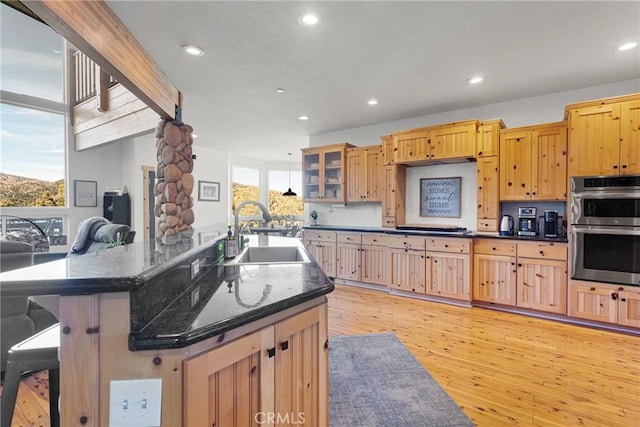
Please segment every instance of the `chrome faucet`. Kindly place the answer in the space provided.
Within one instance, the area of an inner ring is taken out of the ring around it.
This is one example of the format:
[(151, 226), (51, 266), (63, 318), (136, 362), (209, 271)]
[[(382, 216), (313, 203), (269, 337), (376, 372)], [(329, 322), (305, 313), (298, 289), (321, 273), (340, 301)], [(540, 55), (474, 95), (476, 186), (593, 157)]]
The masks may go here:
[(265, 225), (272, 221), (272, 218), (268, 210), (261, 202), (249, 200), (240, 203), (236, 208), (235, 212), (234, 229), (237, 245), (238, 253), (243, 249), (244, 243), (240, 234), (241, 229), (238, 224), (239, 222), (239, 215), (242, 208), (247, 205), (254, 205), (258, 207), (262, 212), (263, 218), (265, 222)]

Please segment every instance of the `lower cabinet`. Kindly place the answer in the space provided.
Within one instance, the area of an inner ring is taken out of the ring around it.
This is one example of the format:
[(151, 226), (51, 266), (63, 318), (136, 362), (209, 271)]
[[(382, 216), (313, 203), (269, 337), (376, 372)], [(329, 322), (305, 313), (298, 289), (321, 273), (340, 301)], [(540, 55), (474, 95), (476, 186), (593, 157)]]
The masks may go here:
[(305, 230), (303, 234), (303, 241), (305, 247), (316, 261), (326, 275), (330, 277), (336, 277), (336, 253), (337, 249), (336, 244), (336, 232), (320, 231), (313, 231)]
[(514, 242), (492, 239), (477, 239), (474, 251), (474, 274), (473, 287), (475, 300), (508, 305), (562, 314), (566, 314), (567, 272), (567, 248), (565, 243), (533, 242)]
[(335, 277), (350, 280), (357, 281), (361, 281), (361, 235), (358, 233), (337, 233), (336, 258), (336, 272)]
[(640, 288), (631, 286), (610, 285), (594, 282), (572, 280), (569, 286), (569, 297), (568, 312), (569, 316), (585, 319), (636, 327), (640, 327)]
[(385, 236), (374, 234), (362, 234), (361, 259), (361, 281), (367, 283), (388, 286), (391, 275), (391, 261), (389, 253), (385, 243)]
[(428, 274), (431, 272), (426, 270), (426, 255), (424, 249), (407, 249), (391, 248), (389, 251), (391, 255), (391, 261), (392, 269), (390, 287), (404, 291), (425, 294), (426, 290), (426, 284), (429, 280)]
[(427, 282), (426, 293), (435, 296), (471, 301), (471, 261), (470, 256), (471, 240), (458, 238), (450, 239), (440, 238), (438, 239), (428, 238), (426, 242), (427, 252), (427, 270), (430, 270), (429, 279)]
[(187, 427), (249, 425), (276, 424), (297, 425), (328, 425), (328, 370), (326, 304), (323, 304), (238, 339), (223, 346), (198, 355), (184, 362), (183, 426)]

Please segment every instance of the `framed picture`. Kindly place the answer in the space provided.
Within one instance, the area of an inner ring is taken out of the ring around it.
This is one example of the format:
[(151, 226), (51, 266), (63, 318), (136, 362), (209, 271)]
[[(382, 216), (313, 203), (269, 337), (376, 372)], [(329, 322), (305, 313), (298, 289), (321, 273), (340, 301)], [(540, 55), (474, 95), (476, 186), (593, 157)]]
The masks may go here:
[(427, 217), (442, 217), (459, 218), (461, 215), (461, 177), (451, 177), (449, 178), (428, 178), (420, 179), (420, 216)]
[(199, 185), (198, 190), (198, 201), (220, 201), (220, 183), (218, 182), (198, 181)]
[(74, 180), (74, 206), (79, 207), (97, 207), (97, 181)]

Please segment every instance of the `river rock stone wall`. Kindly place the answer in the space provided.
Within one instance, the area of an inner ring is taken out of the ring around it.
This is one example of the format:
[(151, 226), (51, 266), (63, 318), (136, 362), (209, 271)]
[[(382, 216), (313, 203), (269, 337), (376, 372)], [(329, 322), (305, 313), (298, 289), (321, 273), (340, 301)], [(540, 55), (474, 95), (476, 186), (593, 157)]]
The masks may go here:
[(192, 149), (193, 140), (192, 136), (193, 128), (186, 124), (179, 126), (168, 120), (163, 120), (158, 125), (156, 134), (157, 140), (156, 146), (157, 151), (156, 183), (154, 188), (156, 225), (156, 235), (160, 237), (166, 237), (179, 234), (191, 236), (193, 232), (192, 226), (194, 222), (193, 201), (192, 193), (194, 188)]

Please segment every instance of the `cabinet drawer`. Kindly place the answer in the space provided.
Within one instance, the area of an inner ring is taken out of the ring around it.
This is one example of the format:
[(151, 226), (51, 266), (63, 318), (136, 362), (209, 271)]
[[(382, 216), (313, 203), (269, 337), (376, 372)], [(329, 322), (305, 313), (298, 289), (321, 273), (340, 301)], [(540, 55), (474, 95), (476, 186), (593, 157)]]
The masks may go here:
[(336, 232), (326, 231), (316, 231), (304, 230), (304, 241), (308, 241), (312, 240), (317, 241), (336, 242)]
[(478, 219), (477, 222), (477, 230), (480, 231), (497, 231), (498, 229), (498, 220), (496, 219)]
[(388, 242), (388, 246), (395, 248), (425, 250), (425, 238), (421, 237), (411, 236), (389, 236)]
[(362, 241), (360, 233), (346, 233), (340, 232), (338, 233), (337, 234), (337, 241), (338, 243), (342, 243), (361, 244)]
[(474, 253), (491, 254), (499, 255), (516, 256), (516, 242), (502, 241), (503, 240), (489, 239), (479, 238), (474, 240)]
[(396, 224), (396, 220), (395, 216), (383, 216), (382, 219), (382, 227), (395, 228)]
[(385, 235), (375, 234), (362, 234), (362, 245), (377, 246), (388, 246), (388, 241), (390, 237)]
[(567, 246), (563, 243), (518, 243), (517, 248), (517, 257), (524, 257), (542, 259), (567, 260)]
[(441, 252), (460, 253), (470, 253), (471, 239), (445, 238), (426, 238), (426, 249), (428, 250)]

